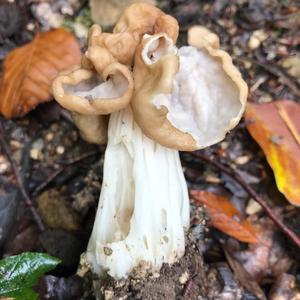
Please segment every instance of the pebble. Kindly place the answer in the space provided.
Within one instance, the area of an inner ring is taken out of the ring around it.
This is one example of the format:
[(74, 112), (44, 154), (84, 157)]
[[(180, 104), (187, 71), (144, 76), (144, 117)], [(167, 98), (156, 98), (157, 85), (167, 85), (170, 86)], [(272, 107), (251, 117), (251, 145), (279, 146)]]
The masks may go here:
[(104, 298), (105, 300), (109, 300), (113, 298), (114, 294), (114, 292), (110, 290), (105, 290), (104, 294)]
[(212, 174), (208, 174), (205, 178), (206, 182), (213, 183), (220, 183), (221, 181), (221, 179), (217, 176)]
[(245, 212), (247, 213), (245, 214), (251, 215), (255, 214), (262, 210), (262, 208), (257, 202), (252, 199), (250, 199), (247, 206)]
[(9, 170), (10, 166), (9, 162), (8, 161), (5, 156), (1, 155), (0, 156), (0, 174), (4, 174)]
[(257, 30), (253, 32), (248, 42), (248, 47), (252, 50), (253, 50), (259, 47), (263, 41), (265, 41), (268, 37), (267, 33), (263, 30)]
[(36, 149), (37, 148), (32, 148), (30, 151), (30, 157), (35, 160), (38, 160), (40, 155), (40, 150)]
[(56, 153), (59, 154), (63, 154), (65, 152), (65, 148), (62, 146), (58, 146), (56, 149)]
[(46, 137), (46, 140), (50, 142), (51, 141), (54, 139), (54, 134), (50, 132), (48, 134), (47, 132), (45, 139)]
[(250, 159), (250, 156), (246, 155), (238, 157), (235, 159), (235, 163), (239, 165), (243, 165), (247, 163)]
[(42, 150), (44, 147), (44, 143), (43, 139), (40, 138), (38, 139), (37, 140), (33, 142), (32, 147), (33, 148), (38, 150)]
[(8, 143), (10, 143), (10, 146), (12, 151), (21, 149), (22, 148), (22, 144), (16, 140), (12, 140)]
[(74, 30), (75, 34), (79, 39), (83, 39), (87, 38), (88, 34), (88, 28), (83, 25), (84, 24), (79, 23), (75, 23), (74, 26)]
[(179, 278), (179, 280), (180, 284), (184, 285), (188, 280), (189, 278), (189, 274), (186, 270)]

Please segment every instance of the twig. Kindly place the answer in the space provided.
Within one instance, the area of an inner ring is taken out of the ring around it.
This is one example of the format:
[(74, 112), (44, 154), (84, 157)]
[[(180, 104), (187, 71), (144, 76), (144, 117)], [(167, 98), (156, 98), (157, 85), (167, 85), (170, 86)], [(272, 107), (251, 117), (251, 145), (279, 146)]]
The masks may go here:
[(300, 96), (300, 91), (297, 85), (293, 79), (288, 75), (287, 76), (286, 72), (279, 67), (275, 65), (270, 65), (266, 62), (261, 62), (254, 59), (252, 58), (246, 57), (242, 59), (244, 59), (247, 60), (252, 63), (264, 69), (268, 72), (277, 77), (281, 79), (282, 83), (287, 85), (295, 94), (295, 95)]
[(224, 165), (212, 159), (205, 155), (201, 154), (198, 152), (192, 152), (191, 155), (199, 159), (208, 163), (219, 170), (225, 173), (234, 179), (238, 183), (242, 186), (245, 191), (258, 203), (259, 203), (269, 217), (288, 238), (296, 244), (300, 250), (300, 238), (282, 222), (281, 218), (274, 213), (265, 200), (252, 189), (242, 178), (238, 173), (231, 168)]
[(11, 151), (5, 139), (5, 131), (2, 122), (2, 120), (0, 120), (0, 140), (1, 148), (2, 148), (10, 163), (17, 182), (17, 184), (22, 195), (22, 197), (26, 205), (30, 210), (33, 218), (37, 225), (40, 231), (44, 231), (45, 227), (32, 202), (24, 186), (22, 178), (14, 160), (11, 155)]
[(37, 196), (37, 195), (54, 181), (67, 167), (77, 163), (81, 161), (91, 157), (102, 152), (99, 150), (95, 151), (92, 151), (79, 156), (74, 159), (68, 161), (64, 161), (58, 162), (64, 165), (62, 166), (51, 174), (47, 179), (35, 188), (32, 194), (33, 196)]

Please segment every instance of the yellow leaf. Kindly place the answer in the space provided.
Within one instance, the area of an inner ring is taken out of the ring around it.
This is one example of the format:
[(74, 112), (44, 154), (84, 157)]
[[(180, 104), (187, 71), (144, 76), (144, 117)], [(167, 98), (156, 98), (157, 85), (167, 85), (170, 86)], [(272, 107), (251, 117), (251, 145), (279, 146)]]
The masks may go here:
[(245, 118), (248, 129), (251, 135), (257, 142), (265, 153), (268, 162), (273, 170), (278, 188), (285, 196), (290, 203), (300, 206), (300, 105), (291, 101), (283, 100), (264, 104), (256, 104), (248, 103)]

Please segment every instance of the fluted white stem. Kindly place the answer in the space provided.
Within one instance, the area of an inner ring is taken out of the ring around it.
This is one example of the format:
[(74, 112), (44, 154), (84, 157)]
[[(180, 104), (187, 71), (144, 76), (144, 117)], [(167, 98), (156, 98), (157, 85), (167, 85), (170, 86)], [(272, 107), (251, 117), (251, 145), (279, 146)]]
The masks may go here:
[(150, 263), (153, 271), (160, 269), (163, 263), (173, 263), (184, 254), (185, 245), (184, 236), (184, 229), (189, 226), (189, 200), (187, 188), (180, 161), (178, 151), (161, 146), (145, 136), (135, 122), (130, 107), (110, 115), (108, 135), (108, 143), (105, 155), (103, 183), (94, 227), (88, 246), (86, 258), (91, 264), (94, 272), (99, 273), (105, 270), (115, 278), (125, 277), (142, 262)]

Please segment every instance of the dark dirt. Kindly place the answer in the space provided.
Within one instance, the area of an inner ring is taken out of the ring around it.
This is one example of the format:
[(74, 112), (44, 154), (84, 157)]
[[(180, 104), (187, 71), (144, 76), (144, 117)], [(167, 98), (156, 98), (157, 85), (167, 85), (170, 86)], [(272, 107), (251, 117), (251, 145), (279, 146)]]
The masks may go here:
[(171, 300), (179, 300), (183, 299), (187, 300), (224, 299), (258, 299), (239, 285), (229, 267), (226, 263), (216, 263), (210, 266), (205, 263), (200, 249), (203, 241), (196, 238), (194, 234), (190, 233), (187, 237), (187, 245), (185, 255), (176, 263), (172, 266), (165, 264), (159, 273), (149, 274), (144, 267), (137, 268), (127, 280), (121, 280), (117, 281), (110, 277), (106, 277), (94, 280), (94, 287), (97, 292), (98, 299), (113, 300), (125, 299), (162, 300), (166, 299)]

